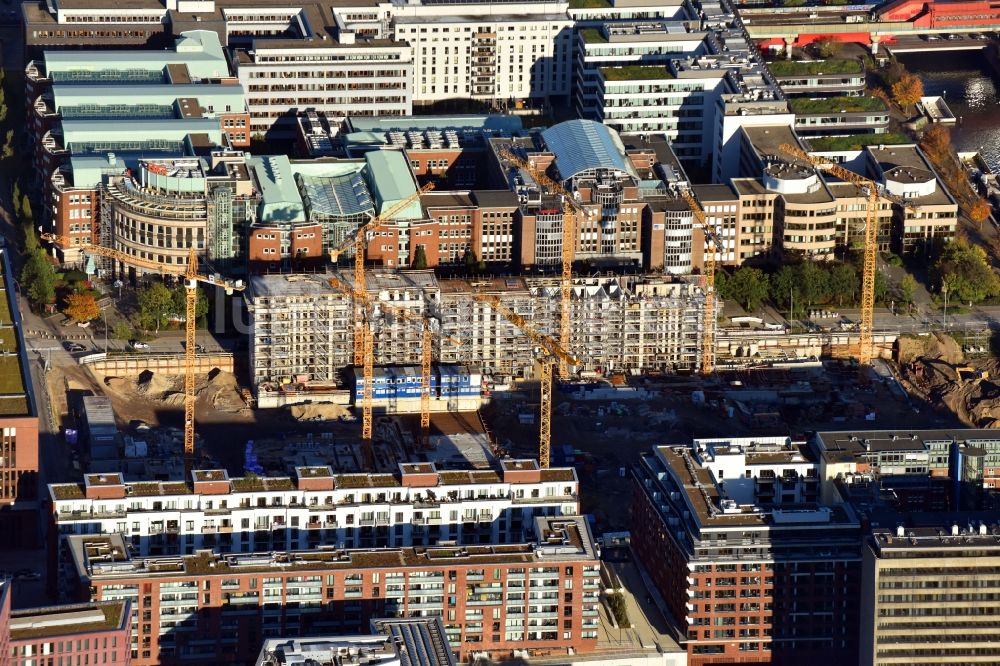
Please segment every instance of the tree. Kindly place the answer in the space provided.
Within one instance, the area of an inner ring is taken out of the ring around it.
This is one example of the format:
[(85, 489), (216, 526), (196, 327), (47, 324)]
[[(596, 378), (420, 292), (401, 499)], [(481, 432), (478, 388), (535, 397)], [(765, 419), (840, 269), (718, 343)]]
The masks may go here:
[(168, 315), (174, 310), (173, 294), (166, 286), (159, 282), (155, 282), (138, 290), (137, 295), (140, 325), (147, 330), (153, 328), (158, 333), (161, 327), (166, 325)]
[(111, 329), (111, 334), (114, 339), (123, 340), (131, 340), (133, 336), (133, 332), (130, 326), (125, 321), (119, 321), (114, 323)]
[(933, 159), (939, 159), (944, 156), (949, 155), (951, 151), (951, 143), (950, 132), (944, 125), (938, 124), (934, 124), (926, 131), (920, 141), (920, 147)]
[(736, 301), (749, 312), (759, 309), (761, 302), (768, 296), (769, 290), (768, 276), (758, 268), (744, 267), (736, 271), (726, 282), (726, 290), (730, 298)]
[(30, 223), (33, 219), (32, 214), (32, 209), (30, 201), (28, 195), (24, 194), (22, 197), (20, 209), (22, 218)]
[(825, 268), (812, 261), (807, 261), (799, 265), (797, 278), (800, 282), (802, 297), (806, 305), (812, 305), (827, 300), (830, 294), (830, 287), (829, 274)]
[(932, 268), (932, 278), (947, 288), (951, 298), (963, 302), (979, 302), (1000, 292), (1000, 279), (990, 265), (985, 251), (981, 247), (972, 245), (962, 240), (956, 240), (944, 246), (940, 256)]
[(417, 269), (426, 269), (428, 266), (426, 252), (423, 245), (418, 245), (415, 252), (412, 264), (412, 268)]
[(842, 306), (845, 299), (852, 302), (859, 287), (859, 282), (857, 271), (853, 265), (849, 264), (838, 264), (830, 270), (829, 277), (829, 289), (832, 297), (837, 298), (838, 306)]
[(15, 179), (12, 189), (12, 204), (14, 208), (14, 211), (19, 218), (23, 217), (21, 206), (22, 195), (19, 184)]
[(4, 158), (8, 158), (14, 155), (14, 129), (9, 129), (6, 134), (2, 155)]
[(836, 57), (842, 51), (842, 45), (841, 43), (831, 39), (824, 39), (815, 43), (816, 53), (822, 58), (827, 59)]
[[(182, 283), (172, 293), (172, 300), (174, 311), (184, 317), (186, 316), (186, 295), (187, 289)], [(196, 321), (206, 316), (208, 312), (209, 306), (208, 298), (204, 289), (198, 288), (196, 291), (196, 304), (195, 317)]]
[(917, 286), (917, 281), (913, 276), (908, 273), (900, 280), (899, 287), (900, 300), (907, 303), (912, 303)]
[(918, 103), (924, 94), (923, 84), (920, 78), (916, 75), (907, 73), (891, 86), (891, 91), (892, 97), (896, 104), (904, 109), (911, 107)]
[(100, 309), (93, 295), (89, 293), (69, 294), (66, 299), (67, 303), (64, 313), (69, 317), (75, 321), (81, 323), (87, 322), (100, 316)]
[(24, 253), (29, 255), (40, 247), (38, 237), (35, 230), (30, 222), (23, 222), (21, 225), (21, 230), (23, 238), (23, 243)]
[(21, 285), (27, 285), (27, 295), (30, 302), (37, 308), (50, 304), (55, 300), (55, 271), (45, 252), (37, 247), (28, 257), (21, 272)]
[(977, 198), (970, 207), (968, 215), (971, 221), (982, 227), (983, 222), (988, 219), (992, 211), (991, 207), (988, 201), (982, 198)]
[(792, 298), (801, 303), (802, 296), (797, 267), (789, 265), (785, 265), (770, 278), (770, 289), (771, 299), (783, 307), (789, 307)]

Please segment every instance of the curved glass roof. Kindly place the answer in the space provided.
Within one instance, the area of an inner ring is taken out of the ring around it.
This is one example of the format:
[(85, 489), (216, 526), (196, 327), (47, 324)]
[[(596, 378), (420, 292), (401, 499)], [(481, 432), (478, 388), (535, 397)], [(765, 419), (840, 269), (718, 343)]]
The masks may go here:
[(595, 121), (578, 119), (563, 122), (544, 130), (542, 136), (548, 150), (554, 154), (557, 168), (562, 179), (568, 180), (585, 171), (600, 169), (616, 170), (628, 174), (624, 147), (616, 132)]

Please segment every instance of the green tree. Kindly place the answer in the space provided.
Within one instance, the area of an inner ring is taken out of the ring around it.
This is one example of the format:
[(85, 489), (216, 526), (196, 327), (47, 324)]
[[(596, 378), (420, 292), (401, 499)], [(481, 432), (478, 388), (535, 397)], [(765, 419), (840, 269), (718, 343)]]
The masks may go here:
[(828, 300), (830, 295), (830, 278), (828, 270), (823, 266), (811, 261), (806, 261), (798, 266), (798, 278), (801, 284), (802, 297), (806, 305), (813, 305)]
[(133, 336), (133, 332), (129, 324), (123, 321), (117, 321), (111, 328), (111, 334), (113, 338), (120, 340), (130, 340)]
[(24, 254), (30, 254), (40, 248), (39, 239), (34, 228), (30, 222), (22, 222), (21, 227), (23, 242)]
[(951, 298), (957, 301), (974, 303), (1000, 293), (1000, 279), (990, 265), (985, 251), (981, 247), (972, 245), (962, 240), (956, 240), (944, 246), (938, 259), (932, 268), (932, 278), (940, 284), (947, 286)]
[(23, 218), (21, 206), (22, 195), (19, 184), (15, 179), (12, 189), (12, 203), (14, 211), (19, 218)]
[[(173, 290), (172, 297), (174, 313), (178, 314), (183, 317), (186, 315), (186, 287), (182, 284)], [(196, 321), (208, 315), (209, 303), (207, 295), (204, 289), (198, 288), (196, 298)]]
[(20, 209), (22, 218), (30, 223), (33, 219), (32, 212), (32, 207), (28, 195), (24, 194), (22, 197)]
[(9, 129), (6, 134), (2, 155), (5, 159), (14, 155), (14, 129)]
[(792, 297), (797, 302), (801, 304), (802, 300), (801, 285), (799, 279), (797, 267), (789, 265), (785, 265), (770, 278), (770, 288), (771, 300), (783, 307), (789, 307)]
[(859, 279), (855, 267), (850, 264), (838, 264), (831, 269), (829, 273), (829, 289), (832, 297), (837, 299), (838, 306), (842, 306), (845, 299), (852, 303), (859, 288)]
[(911, 274), (907, 273), (901, 280), (899, 284), (899, 292), (901, 301), (912, 304), (917, 286), (917, 281)]
[(173, 294), (166, 286), (159, 282), (155, 282), (138, 290), (137, 295), (140, 325), (146, 330), (153, 329), (158, 333), (161, 327), (166, 325), (168, 316), (175, 310)]
[(816, 42), (816, 51), (819, 56), (824, 59), (835, 58), (841, 52), (843, 45), (841, 43), (831, 39), (826, 39)]
[(736, 301), (749, 312), (759, 309), (761, 302), (768, 296), (769, 290), (768, 276), (760, 269), (749, 267), (743, 267), (738, 270), (728, 279), (726, 284), (729, 297)]
[(428, 263), (425, 249), (422, 245), (418, 245), (413, 257), (412, 268), (417, 269), (425, 269), (428, 267)]
[(614, 617), (617, 624), (621, 627), (629, 627), (630, 625), (625, 598), (621, 592), (614, 592), (608, 595), (608, 605)]
[(30, 302), (38, 309), (55, 301), (55, 270), (44, 251), (37, 247), (29, 255), (21, 273), (21, 284), (27, 286), (27, 295)]

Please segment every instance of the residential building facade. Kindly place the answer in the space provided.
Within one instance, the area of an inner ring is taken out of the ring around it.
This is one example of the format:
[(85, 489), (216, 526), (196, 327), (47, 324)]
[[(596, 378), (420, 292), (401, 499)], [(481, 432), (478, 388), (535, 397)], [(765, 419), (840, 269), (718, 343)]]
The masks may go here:
[(134, 604), (134, 665), (172, 664), (194, 659), (228, 663), (254, 662), (263, 640), (275, 636), (362, 632), (373, 617), (442, 618), (447, 638), (461, 661), (482, 652), (501, 659), (520, 653), (570, 654), (591, 652), (596, 648), (600, 586), (600, 565), (586, 519), (578, 516), (534, 519), (532, 540), (500, 545), (415, 547), (368, 550), (329, 549), (218, 555), (205, 551), (179, 558), (160, 557), (132, 558), (121, 535), (69, 537), (73, 566), (66, 585), (95, 600), (127, 599)]
[(460, 545), (522, 541), (531, 530), (534, 517), (572, 515), (579, 512), (578, 482), (572, 469), (540, 469), (531, 461), (503, 461), (500, 471), (438, 471), (432, 463), (403, 465), (398, 475), (335, 474), (327, 467), (296, 468), (296, 477), (231, 478), (222, 470), (195, 472), (193, 487), (183, 482), (150, 482), (124, 483), (119, 474), (85, 475), (84, 484), (57, 484), (50, 486), (55, 529), (62, 538), (80, 534), (121, 534), (136, 556), (184, 555), (207, 549), (228, 553), (310, 549), (322, 546), (349, 548), (406, 547), (452, 541)]

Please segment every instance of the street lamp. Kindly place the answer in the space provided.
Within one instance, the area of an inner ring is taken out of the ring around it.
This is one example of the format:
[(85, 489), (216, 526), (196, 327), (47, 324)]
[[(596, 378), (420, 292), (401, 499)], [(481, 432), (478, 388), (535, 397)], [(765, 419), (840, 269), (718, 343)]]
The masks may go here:
[(947, 317), (948, 295), (948, 288), (946, 283), (943, 283), (941, 289), (944, 296), (943, 326), (947, 331)]

